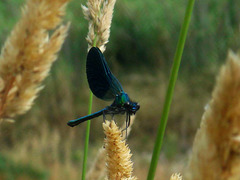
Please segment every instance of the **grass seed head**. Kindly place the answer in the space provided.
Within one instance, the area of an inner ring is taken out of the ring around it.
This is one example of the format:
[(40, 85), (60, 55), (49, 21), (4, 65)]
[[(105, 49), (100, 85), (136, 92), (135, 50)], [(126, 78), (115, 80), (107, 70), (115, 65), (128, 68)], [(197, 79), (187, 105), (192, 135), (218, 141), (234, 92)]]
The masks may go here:
[(89, 49), (94, 46), (98, 47), (102, 52), (104, 52), (106, 47), (105, 46), (108, 42), (108, 41), (110, 34), (110, 28), (113, 15), (114, 6), (116, 2), (116, 0), (90, 0), (87, 2), (87, 6), (82, 5), (82, 7), (83, 13), (85, 17), (89, 22), (89, 31), (87, 36), (86, 39), (88, 43)]
[(133, 162), (131, 161), (131, 157), (132, 155), (128, 146), (123, 138), (121, 130), (118, 128), (114, 121), (106, 121), (103, 125), (104, 132), (106, 136), (105, 140), (106, 158), (107, 176), (109, 180), (121, 179), (135, 179), (137, 178), (132, 176), (133, 166)]
[[(66, 5), (69, 0), (33, 0), (28, 1), (22, 10), (22, 16), (7, 39), (2, 49), (0, 57), (0, 117), (3, 118), (13, 117), (19, 114), (22, 114), (31, 108), (32, 104), (38, 93), (43, 87), (41, 84), (48, 74), (50, 70), (52, 63), (57, 59), (57, 55), (66, 37), (69, 25), (62, 25), (56, 29), (62, 22), (62, 18), (65, 13), (65, 9)], [(53, 33), (50, 37), (49, 31), (53, 29)]]
[(240, 179), (240, 172), (235, 170), (240, 168), (240, 143), (239, 139), (240, 133), (240, 61), (240, 55), (229, 51), (226, 64), (221, 69), (220, 73), (217, 78), (217, 82), (212, 94), (212, 98), (203, 115), (200, 128), (197, 133), (194, 141), (192, 157), (191, 157), (188, 168), (186, 172), (188, 179)]

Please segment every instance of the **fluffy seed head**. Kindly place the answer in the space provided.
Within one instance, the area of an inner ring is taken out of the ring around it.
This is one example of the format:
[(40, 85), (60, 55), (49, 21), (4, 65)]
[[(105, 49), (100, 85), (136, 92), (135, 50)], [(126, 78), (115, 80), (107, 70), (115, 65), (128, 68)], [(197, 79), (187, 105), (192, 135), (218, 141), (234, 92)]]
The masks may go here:
[(89, 31), (87, 36), (86, 39), (88, 43), (89, 47), (89, 49), (94, 46), (98, 47), (102, 52), (104, 52), (106, 47), (105, 46), (108, 42), (108, 41), (110, 34), (110, 29), (113, 13), (113, 11), (116, 0), (88, 0), (87, 5), (88, 6), (82, 6), (83, 13), (85, 17), (89, 22)]
[(135, 179), (137, 178), (132, 176), (133, 166), (133, 162), (131, 161), (131, 157), (132, 155), (128, 146), (122, 136), (121, 130), (118, 128), (114, 121), (108, 122), (110, 121), (106, 121), (103, 125), (104, 132), (106, 136), (105, 140), (105, 144), (106, 154), (107, 155), (106, 160), (107, 172), (107, 176), (109, 180), (116, 179), (122, 180), (123, 179)]
[[(22, 10), (22, 16), (3, 46), (0, 57), (0, 118), (4, 118), (13, 117), (19, 114), (22, 114), (31, 108), (32, 104), (38, 93), (43, 87), (41, 84), (48, 74), (52, 64), (57, 59), (57, 53), (60, 49), (66, 36), (69, 25), (62, 25), (56, 29), (62, 21), (62, 17), (65, 13), (65, 6), (69, 0), (29, 0)], [(54, 30), (52, 36), (48, 35), (50, 30)]]
[(226, 65), (222, 67), (219, 75), (217, 78), (217, 82), (212, 95), (212, 99), (206, 109), (201, 122), (201, 126), (196, 135), (193, 147), (193, 151), (186, 174), (188, 179), (240, 179), (240, 170), (239, 172), (240, 164), (240, 119), (240, 55), (229, 52)]

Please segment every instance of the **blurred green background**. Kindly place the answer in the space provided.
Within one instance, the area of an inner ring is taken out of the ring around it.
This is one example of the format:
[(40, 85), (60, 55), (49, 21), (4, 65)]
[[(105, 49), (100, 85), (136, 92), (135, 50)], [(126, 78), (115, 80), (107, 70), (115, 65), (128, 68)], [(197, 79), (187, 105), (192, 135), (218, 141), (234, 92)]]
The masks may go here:
[[(71, 27), (68, 35), (57, 62), (53, 66), (50, 76), (44, 81), (45, 88), (41, 92), (32, 109), (26, 114), (17, 118), (14, 124), (2, 123), (0, 127), (0, 179), (80, 179), (86, 122), (75, 128), (71, 128), (66, 125), (67, 121), (87, 114), (89, 91), (85, 73), (85, 65), (87, 49), (86, 37), (88, 29), (88, 25), (82, 14), (81, 5), (87, 2), (72, 0), (68, 7), (65, 22), (71, 21)], [(147, 170), (149, 165), (162, 107), (167, 84), (180, 29), (186, 6), (188, 0), (150, 0), (146, 1), (128, 0), (122, 0), (116, 2), (110, 37), (105, 56), (112, 71), (119, 80), (130, 97), (141, 104), (141, 109), (137, 114), (133, 129), (129, 137), (128, 142), (133, 154), (135, 174), (139, 179), (146, 179)], [(156, 178), (168, 176), (176, 170), (180, 171), (186, 163), (189, 152), (205, 106), (210, 99), (216, 76), (220, 67), (224, 62), (229, 49), (237, 51), (240, 46), (239, 21), (240, 23), (240, 0), (202, 0), (196, 2), (184, 52), (163, 146), (163, 151)], [(20, 16), (24, 0), (0, 0), (0, 41), (1, 47)], [(89, 168), (96, 156), (98, 150), (102, 145), (104, 137), (102, 130), (102, 117), (92, 120), (89, 153)], [(110, 104), (94, 98), (93, 112)], [(124, 117), (118, 116), (118, 124), (124, 123)]]

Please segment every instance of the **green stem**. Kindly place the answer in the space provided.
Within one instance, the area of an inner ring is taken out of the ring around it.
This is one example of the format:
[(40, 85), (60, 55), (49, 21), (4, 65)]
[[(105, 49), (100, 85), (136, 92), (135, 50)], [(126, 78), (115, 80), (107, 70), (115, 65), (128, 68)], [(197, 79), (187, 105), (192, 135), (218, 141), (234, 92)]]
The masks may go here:
[(98, 38), (96, 34), (95, 36), (93, 44), (93, 47), (96, 47)]
[(189, 0), (184, 19), (183, 24), (181, 28), (180, 36), (178, 41), (177, 48), (175, 53), (174, 60), (171, 73), (167, 91), (164, 103), (164, 105), (160, 122), (158, 129), (157, 137), (156, 139), (152, 157), (151, 164), (149, 169), (148, 176), (147, 180), (153, 180), (155, 175), (156, 170), (161, 149), (164, 135), (168, 118), (168, 116), (172, 100), (174, 90), (176, 81), (178, 76), (178, 73), (182, 56), (183, 51), (186, 39), (192, 13), (195, 0)]
[[(87, 122), (86, 132), (85, 139), (84, 154), (83, 164), (82, 175), (82, 180), (85, 180), (86, 174), (87, 163), (88, 147), (89, 143), (90, 129), (91, 122), (89, 119)], [(91, 114), (92, 110), (93, 95), (91, 91), (90, 93), (89, 100), (89, 105), (88, 114)]]
[[(85, 180), (86, 174), (87, 163), (88, 149), (89, 142), (90, 130), (91, 122), (89, 119), (87, 122), (86, 132), (85, 139), (84, 154), (83, 164), (82, 173), (82, 180)], [(92, 110), (93, 98), (93, 93), (90, 91), (89, 103), (88, 114), (91, 114)], [(94, 39), (93, 46), (94, 47), (96, 47), (97, 41), (97, 36), (96, 34)]]

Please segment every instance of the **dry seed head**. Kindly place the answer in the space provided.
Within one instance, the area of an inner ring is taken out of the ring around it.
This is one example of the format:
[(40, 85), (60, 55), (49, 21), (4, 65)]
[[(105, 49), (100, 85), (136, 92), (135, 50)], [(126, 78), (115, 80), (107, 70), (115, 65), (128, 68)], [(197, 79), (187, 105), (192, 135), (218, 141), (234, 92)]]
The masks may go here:
[(0, 117), (3, 118), (13, 117), (18, 114), (22, 114), (29, 110), (39, 91), (43, 88), (40, 84), (47, 76), (52, 64), (57, 59), (57, 54), (61, 47), (66, 36), (69, 25), (63, 25), (56, 29), (50, 37), (48, 31), (53, 30), (61, 23), (62, 17), (65, 13), (65, 6), (69, 0), (32, 0), (27, 2), (26, 6), (22, 10), (22, 16), (21, 18), (7, 39), (2, 49), (0, 57)]
[(181, 174), (176, 173), (172, 175), (170, 179), (171, 180), (182, 180), (182, 178)]
[(103, 53), (105, 50), (105, 45), (107, 44), (110, 34), (110, 29), (113, 13), (113, 11), (116, 0), (90, 0), (87, 2), (87, 6), (82, 6), (83, 13), (85, 17), (89, 22), (89, 31), (87, 36), (86, 39), (88, 43), (89, 47), (89, 49), (94, 46), (94, 42), (96, 41), (96, 45)]
[(187, 179), (240, 179), (240, 174), (239, 170), (240, 166), (240, 143), (239, 139), (240, 133), (240, 61), (240, 55), (234, 54), (233, 52), (229, 52), (226, 65), (221, 68), (220, 74), (217, 79), (217, 83), (212, 94), (212, 98), (202, 118), (201, 126), (196, 135), (194, 142), (192, 156), (186, 174)]
[(0, 77), (0, 94), (2, 92), (5, 86), (5, 84), (4, 80)]
[(136, 177), (132, 177), (133, 166), (133, 162), (131, 161), (131, 157), (132, 155), (128, 146), (122, 136), (121, 130), (118, 128), (114, 121), (108, 122), (110, 121), (106, 121), (103, 125), (104, 132), (106, 136), (105, 140), (105, 144), (106, 154), (107, 155), (106, 160), (107, 172), (107, 176), (109, 180), (113, 180), (120, 179), (118, 180), (127, 179), (136, 179)]
[[(98, 153), (94, 162), (91, 166), (91, 168), (87, 174), (87, 178), (85, 179), (92, 180), (101, 179), (105, 174), (106, 173), (105, 168), (105, 158), (106, 154), (105, 149), (101, 147), (98, 152)], [(127, 135), (128, 137), (131, 131), (131, 127), (134, 122), (135, 118), (135, 116), (131, 116), (131, 119), (130, 124), (127, 130)], [(126, 128), (126, 124), (124, 123), (121, 128), (122, 130), (121, 130), (124, 140), (126, 137), (126, 130), (123, 130), (124, 129)]]

